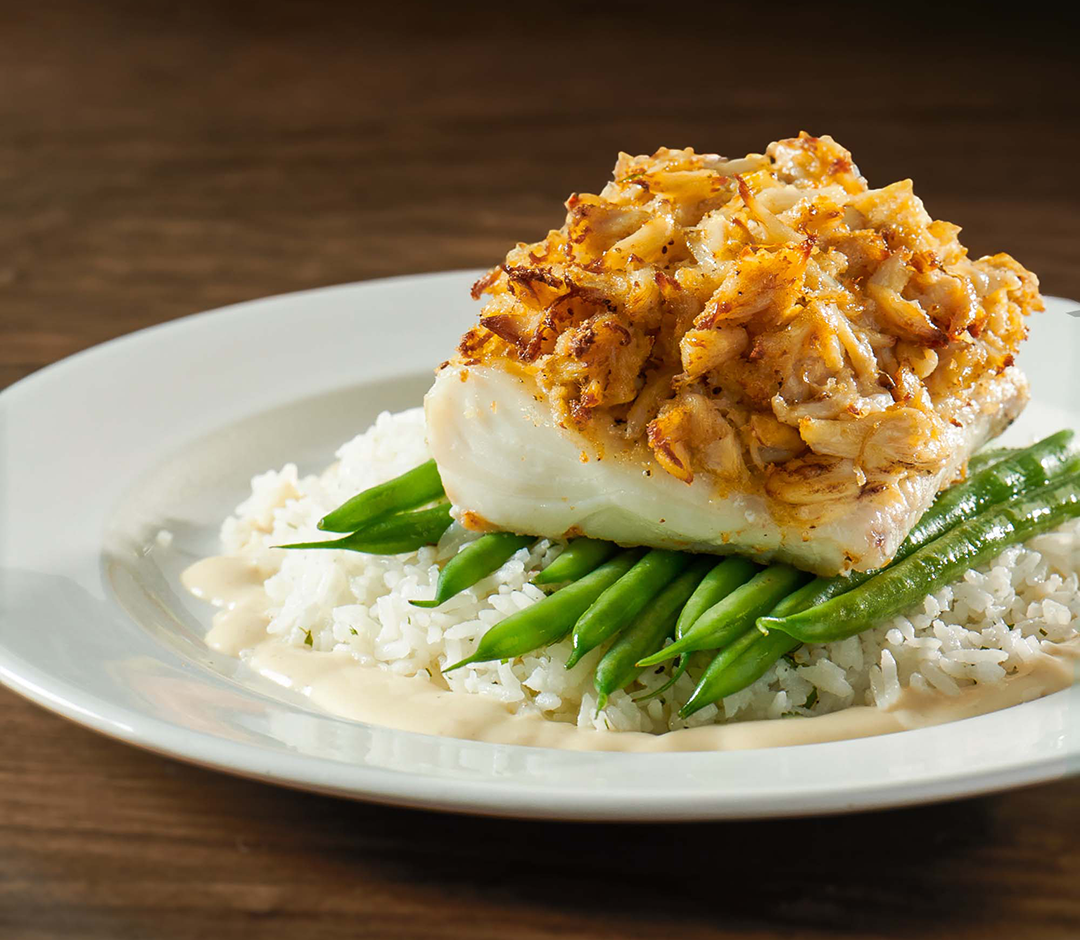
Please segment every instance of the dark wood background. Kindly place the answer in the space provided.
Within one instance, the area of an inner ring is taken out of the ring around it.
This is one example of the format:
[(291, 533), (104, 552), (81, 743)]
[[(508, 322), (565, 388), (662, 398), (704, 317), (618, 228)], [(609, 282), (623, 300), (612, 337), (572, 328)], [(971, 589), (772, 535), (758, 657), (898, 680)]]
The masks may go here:
[[(0, 4), (0, 387), (68, 354), (140, 327), (234, 301), (337, 282), (495, 263), (513, 241), (538, 237), (561, 221), (561, 199), (602, 186), (619, 148), (640, 153), (664, 144), (739, 155), (802, 129), (839, 138), (873, 183), (911, 176), (932, 213), (963, 225), (973, 253), (1008, 250), (1041, 275), (1046, 292), (1080, 298), (1075, 38), (1059, 23), (982, 13), (976, 23), (947, 6), (880, 12), (835, 3), (806, 9), (627, 3), (591, 12), (394, 3), (374, 13), (362, 4), (45, 2)], [(3, 692), (0, 696), (0, 936), (24, 938), (369, 937), (1074, 937), (1080, 934), (1080, 785), (1069, 781), (953, 804), (833, 819), (680, 826), (565, 825), (477, 820), (375, 807), (293, 793), (196, 769), (103, 740)]]

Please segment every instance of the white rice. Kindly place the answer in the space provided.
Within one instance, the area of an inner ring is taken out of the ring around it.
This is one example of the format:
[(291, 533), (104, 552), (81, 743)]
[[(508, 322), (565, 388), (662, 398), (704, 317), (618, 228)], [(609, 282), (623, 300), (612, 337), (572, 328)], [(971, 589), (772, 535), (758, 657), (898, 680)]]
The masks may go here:
[[(1080, 523), (1073, 523), (1008, 550), (990, 564), (971, 571), (906, 613), (848, 640), (805, 648), (778, 663), (752, 686), (682, 721), (678, 716), (709, 656), (703, 653), (670, 691), (640, 704), (630, 696), (666, 683), (671, 668), (646, 671), (632, 688), (612, 696), (606, 708), (597, 715), (591, 673), (603, 650), (596, 650), (568, 672), (563, 665), (571, 649), (567, 641), (511, 661), (473, 664), (445, 676), (452, 690), (493, 697), (518, 709), (538, 710), (549, 718), (592, 728), (659, 732), (717, 722), (827, 713), (856, 704), (890, 705), (906, 686), (956, 695), (969, 686), (998, 684), (1048, 645), (1076, 638), (1080, 621)], [(281, 643), (323, 651), (346, 650), (358, 660), (406, 676), (430, 674), (469, 655), (490, 626), (545, 596), (528, 579), (564, 547), (544, 539), (514, 555), (501, 569), (434, 611), (413, 607), (408, 601), (433, 597), (439, 566), (475, 536), (453, 524), (438, 546), (399, 556), (375, 556), (349, 552), (275, 550), (274, 544), (327, 538), (315, 525), (322, 516), (363, 489), (393, 477), (428, 459), (421, 408), (396, 414), (382, 413), (371, 429), (339, 448), (337, 462), (319, 476), (299, 477), (295, 464), (254, 477), (251, 495), (222, 526), (224, 551), (249, 557), (272, 574), (265, 583), (273, 615), (267, 631)]]

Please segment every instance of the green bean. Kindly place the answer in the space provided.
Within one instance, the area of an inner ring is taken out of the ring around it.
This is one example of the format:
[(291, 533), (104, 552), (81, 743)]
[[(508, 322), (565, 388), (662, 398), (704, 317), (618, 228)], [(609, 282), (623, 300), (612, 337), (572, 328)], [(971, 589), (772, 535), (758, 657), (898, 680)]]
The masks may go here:
[(525, 654), (556, 641), (567, 634), (581, 615), (603, 591), (629, 570), (641, 556), (641, 550), (629, 550), (622, 553), (585, 576), (496, 624), (482, 637), (476, 651), (470, 656), (441, 671), (445, 673), (471, 663), (512, 657)]
[[(742, 557), (733, 555), (718, 562), (699, 585), (680, 613), (674, 633), (675, 640), (680, 640), (706, 611), (752, 577), (759, 567)], [(687, 670), (689, 663), (689, 655), (683, 655), (671, 677), (661, 686), (647, 694), (635, 696), (635, 701), (646, 701), (659, 695), (671, 688)]]
[(616, 553), (619, 549), (614, 543), (601, 540), (582, 537), (572, 540), (568, 546), (555, 560), (532, 579), (532, 583), (540, 586), (572, 581), (576, 580), (593, 570)]
[(620, 579), (604, 591), (575, 624), (573, 632), (572, 650), (565, 667), (570, 670), (587, 653), (626, 627), (641, 611), (649, 601), (689, 563), (690, 556), (675, 551), (656, 549), (650, 551)]
[(392, 514), (416, 508), (444, 496), (444, 489), (434, 459), (429, 461), (391, 480), (365, 490), (325, 516), (318, 524), (318, 529), (335, 532), (354, 532), (367, 525)]
[(778, 602), (808, 578), (806, 574), (790, 566), (777, 564), (762, 571), (734, 590), (702, 614), (681, 639), (640, 661), (639, 666), (646, 667), (660, 663), (681, 654), (707, 649), (718, 649), (725, 646), (753, 626), (758, 617), (772, 610)]
[[(976, 515), (997, 500), (1037, 489), (1077, 469), (1078, 457), (1068, 449), (1074, 433), (1066, 429), (1025, 449), (1014, 451), (999, 450), (975, 455), (977, 469), (967, 480), (944, 491), (911, 531), (898, 550), (895, 558), (902, 560), (953, 526)], [(753, 684), (781, 657), (802, 645), (800, 641), (778, 631), (763, 636), (755, 627), (747, 633), (740, 656), (731, 657), (726, 649), (713, 660), (681, 714), (685, 717), (704, 706)], [(786, 617), (820, 604), (869, 579), (873, 573), (856, 572), (849, 575), (815, 579), (780, 602), (769, 614), (775, 617)], [(1000, 460), (990, 461), (991, 454), (1002, 455)]]
[(597, 712), (604, 708), (610, 695), (616, 690), (624, 688), (636, 679), (643, 670), (636, 663), (646, 651), (658, 647), (674, 628), (680, 610), (714, 564), (713, 558), (699, 556), (679, 575), (658, 593), (641, 611), (630, 626), (622, 632), (605, 654), (596, 668), (594, 684), (598, 694)]
[(536, 541), (534, 536), (521, 536), (510, 533), (491, 533), (474, 540), (459, 551), (446, 565), (439, 576), (434, 600), (410, 601), (415, 606), (425, 608), (436, 608), (450, 598), (467, 589), (499, 568), (518, 551)]
[[(766, 672), (771, 665), (785, 653), (802, 644), (778, 631), (765, 636), (752, 627), (715, 656), (700, 679), (688, 701), (680, 710), (680, 717), (686, 718), (703, 708), (746, 687)], [(751, 673), (753, 678), (746, 680)]]
[(758, 620), (758, 627), (764, 631), (779, 630), (803, 642), (822, 643), (844, 639), (900, 612), (961, 575), (965, 571), (995, 557), (1007, 547), (1058, 526), (1067, 519), (1080, 516), (1080, 474), (1074, 474), (1003, 505), (993, 507), (967, 521), (855, 588), (816, 606), (785, 617), (765, 617)]
[(985, 448), (972, 455), (968, 460), (967, 473), (968, 478), (976, 473), (1017, 453), (1017, 448), (1011, 448), (999, 447), (995, 448)]
[(435, 544), (452, 521), (449, 503), (441, 503), (431, 508), (399, 514), (378, 521), (358, 532), (340, 539), (325, 541), (287, 544), (276, 547), (287, 549), (338, 549), (373, 554), (399, 554), (414, 551), (427, 544)]
[(703, 614), (741, 585), (748, 581), (761, 569), (746, 558), (739, 556), (732, 556), (720, 560), (704, 578), (684, 606), (677, 621), (675, 635), (677, 639), (683, 637)]

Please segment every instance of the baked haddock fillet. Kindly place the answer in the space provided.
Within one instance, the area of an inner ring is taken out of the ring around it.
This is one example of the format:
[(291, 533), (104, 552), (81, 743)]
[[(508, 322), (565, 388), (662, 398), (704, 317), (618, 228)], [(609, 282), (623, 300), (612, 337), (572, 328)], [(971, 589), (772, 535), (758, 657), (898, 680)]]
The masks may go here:
[(969, 455), (1013, 421), (1027, 401), (1027, 382), (1013, 363), (1030, 311), (1042, 309), (1037, 279), (1006, 253), (970, 260), (954, 225), (931, 219), (907, 180), (871, 190), (841, 145), (803, 134), (741, 159), (664, 148), (651, 156), (620, 155), (612, 179), (598, 195), (571, 195), (565, 225), (536, 244), (520, 244), (473, 288), (489, 300), (425, 398), (429, 445), (458, 516), (465, 525), (553, 537), (587, 535), (626, 544), (751, 555), (761, 561), (782, 560), (822, 575), (879, 568), (887, 562), (939, 490), (964, 474)]

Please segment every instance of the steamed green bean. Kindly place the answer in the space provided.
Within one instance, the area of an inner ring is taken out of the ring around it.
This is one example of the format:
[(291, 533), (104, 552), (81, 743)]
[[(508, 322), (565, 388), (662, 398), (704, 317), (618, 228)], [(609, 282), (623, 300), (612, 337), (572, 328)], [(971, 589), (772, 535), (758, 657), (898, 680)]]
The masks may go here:
[(393, 479), (365, 490), (325, 516), (318, 523), (319, 529), (334, 532), (354, 532), (384, 517), (416, 508), (444, 496), (444, 489), (434, 460), (430, 460)]
[(763, 570), (735, 589), (700, 616), (680, 640), (643, 659), (638, 665), (645, 667), (658, 664), (679, 655), (701, 650), (722, 648), (753, 626), (758, 617), (772, 610), (779, 601), (808, 578), (806, 574), (790, 566), (777, 564)]
[(624, 688), (637, 678), (643, 670), (637, 663), (645, 651), (658, 647), (673, 631), (680, 611), (714, 563), (708, 556), (698, 558), (648, 603), (630, 626), (619, 635), (597, 666), (594, 678), (594, 684), (598, 694), (597, 711), (604, 708), (610, 695), (616, 690)]
[(618, 546), (611, 542), (581, 537), (571, 541), (567, 547), (555, 560), (532, 579), (532, 583), (541, 586), (572, 581), (576, 580), (593, 570), (618, 552)]
[(605, 590), (575, 624), (572, 639), (572, 650), (565, 667), (570, 670), (587, 653), (624, 629), (656, 594), (677, 575), (690, 562), (690, 556), (674, 551), (655, 549), (648, 552), (620, 579)]
[(536, 539), (531, 536), (521, 536), (510, 533), (492, 533), (480, 537), (467, 545), (448, 561), (439, 576), (434, 599), (410, 601), (414, 606), (428, 608), (438, 607), (447, 600), (472, 586), (499, 568), (519, 550), (532, 544)]
[[(702, 614), (752, 577), (759, 567), (741, 556), (731, 556), (719, 561), (701, 582), (681, 611), (677, 621), (674, 636), (677, 641), (685, 635)], [(673, 686), (687, 670), (689, 663), (689, 655), (683, 655), (671, 677), (663, 685), (647, 694), (636, 696), (636, 701), (645, 701), (663, 693)]]
[(414, 551), (425, 545), (436, 543), (452, 522), (449, 503), (442, 503), (428, 509), (402, 513), (380, 520), (353, 534), (334, 540), (286, 544), (277, 547), (289, 549), (318, 549), (345, 550), (371, 554), (398, 554)]
[(582, 578), (494, 625), (480, 640), (477, 650), (470, 656), (442, 670), (445, 673), (471, 663), (508, 658), (524, 654), (559, 640), (570, 631), (577, 620), (602, 592), (630, 569), (641, 556), (641, 551), (631, 550), (622, 553)]

